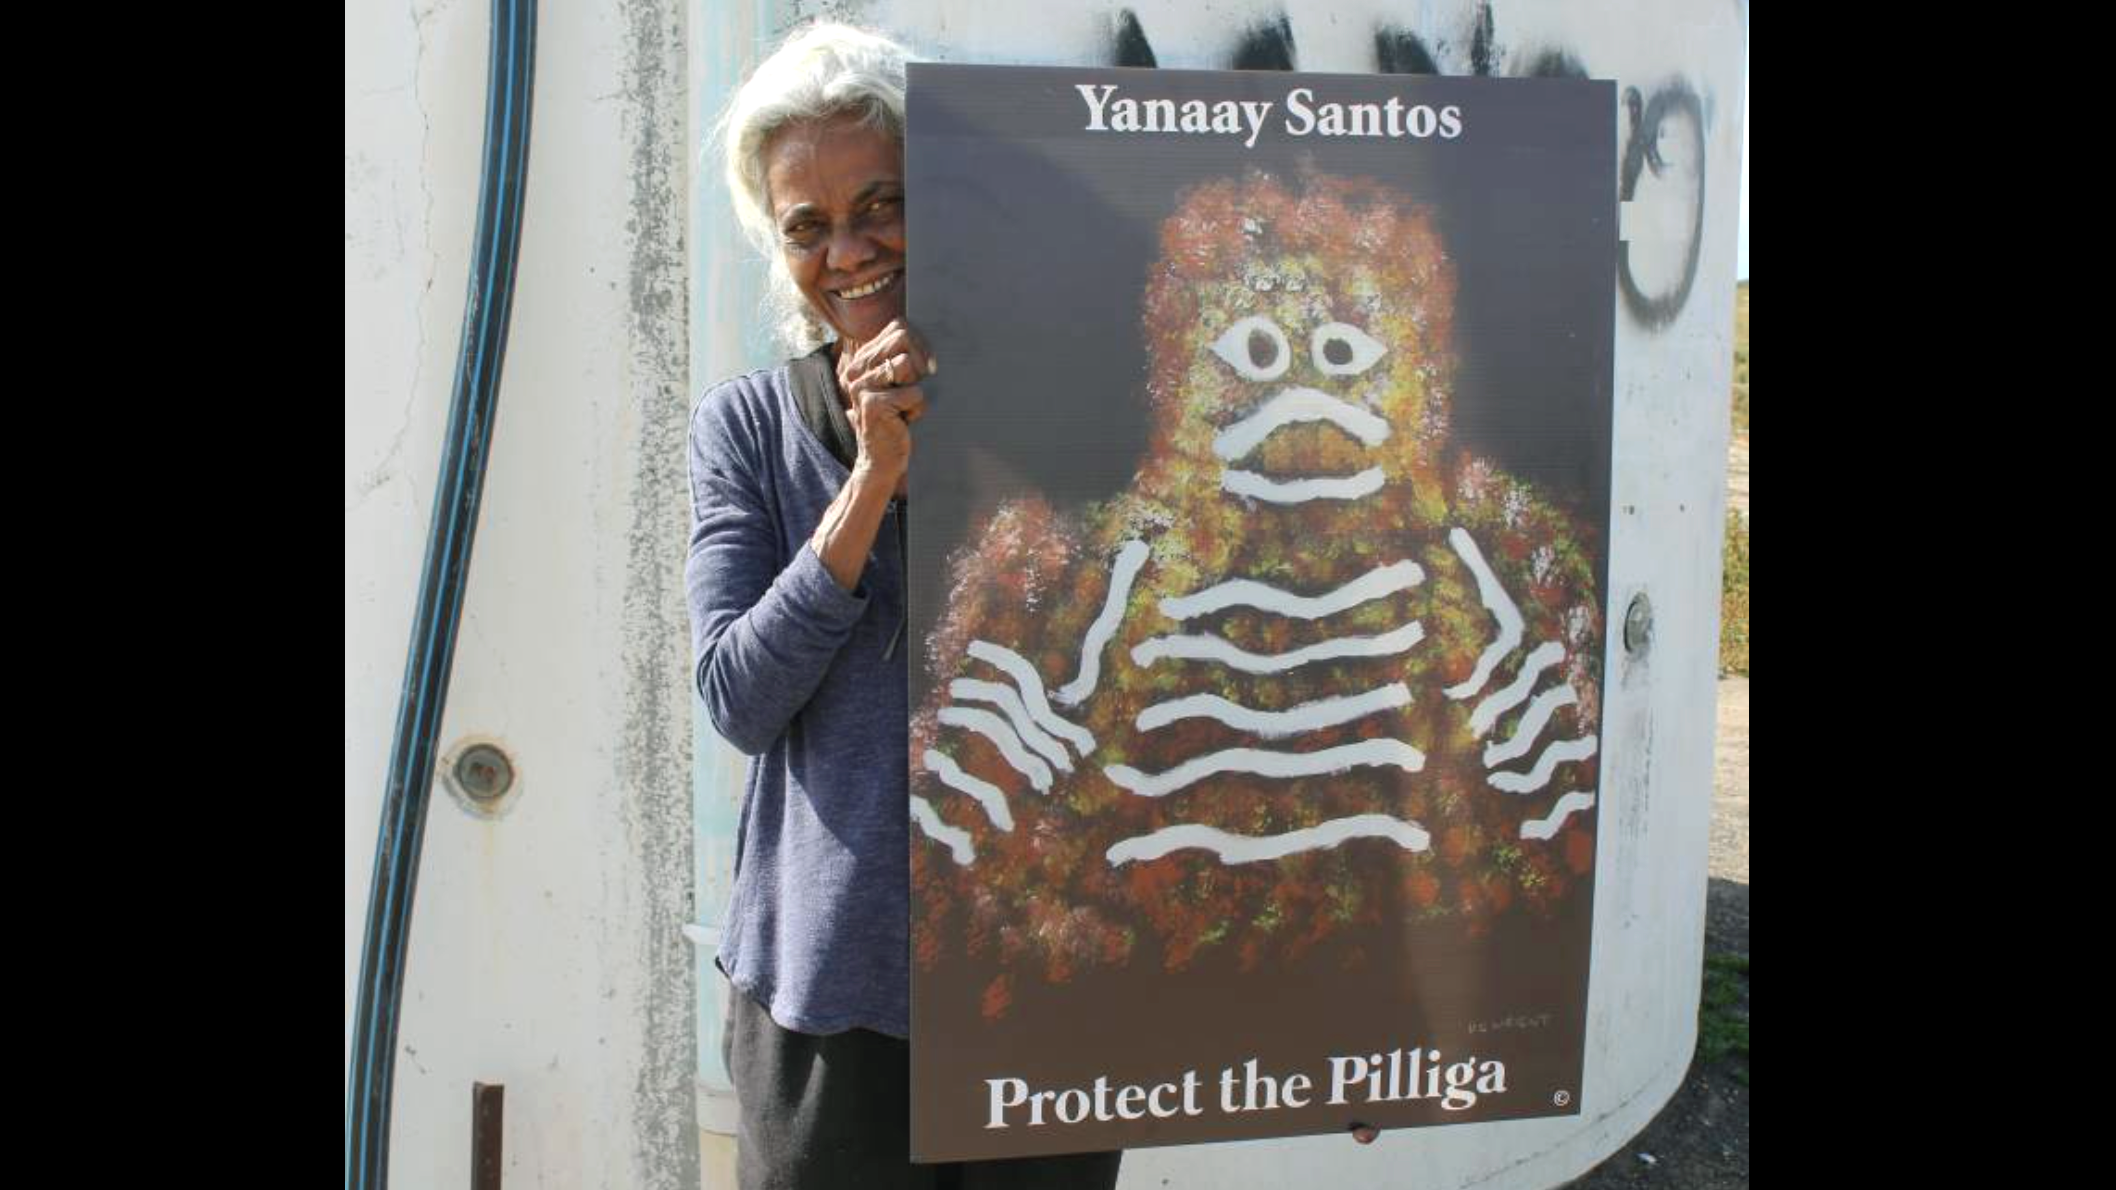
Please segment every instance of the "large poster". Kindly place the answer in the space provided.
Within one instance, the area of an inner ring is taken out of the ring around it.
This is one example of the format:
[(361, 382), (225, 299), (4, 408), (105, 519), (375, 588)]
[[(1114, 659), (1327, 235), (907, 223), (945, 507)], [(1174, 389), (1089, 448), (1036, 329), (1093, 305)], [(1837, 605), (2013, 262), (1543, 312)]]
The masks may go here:
[(909, 313), (937, 357), (911, 468), (913, 1157), (926, 1162), (1568, 1115), (1580, 1104), (1598, 823), (1598, 728), (1605, 676), (1616, 203), (1615, 90), (1609, 82), (914, 65), (909, 94)]

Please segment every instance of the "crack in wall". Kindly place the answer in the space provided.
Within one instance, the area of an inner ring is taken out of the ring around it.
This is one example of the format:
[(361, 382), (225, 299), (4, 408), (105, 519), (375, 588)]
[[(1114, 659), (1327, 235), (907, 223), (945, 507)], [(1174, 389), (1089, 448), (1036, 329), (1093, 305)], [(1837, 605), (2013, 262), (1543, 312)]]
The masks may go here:
[[(426, 312), (439, 267), (439, 254), (434, 248), (432, 225), (434, 197), (426, 161), (432, 138), (432, 122), (420, 84), (426, 53), (425, 24), (446, 6), (436, 6), (422, 15), (417, 0), (411, 0), (407, 7), (415, 36), (414, 59), (409, 83), (383, 89), (368, 94), (389, 94), (408, 90), (422, 123), (416, 172), (424, 202), (421, 218), (422, 238), (427, 251), (426, 279), (414, 312), (416, 340), (412, 378), (405, 395), (399, 426), (381, 457), (355, 483), (352, 496), (344, 505), (345, 516), (363, 507), (375, 492), (396, 476), (392, 469), (404, 442), (418, 400), (427, 345)], [(414, 509), (419, 506), (418, 484), (408, 474), (405, 481), (412, 487)], [(402, 224), (398, 223), (400, 262), (403, 255)], [(396, 220), (397, 204), (392, 201), (392, 218)]]
[[(414, 369), (399, 428), (375, 473), (381, 476), (376, 485), (388, 478), (386, 470), (394, 461), (401, 447), (420, 394), (427, 348), (427, 314), (430, 296), (438, 276), (440, 258), (433, 231), (434, 196), (427, 162), (432, 139), (432, 117), (424, 101), (420, 82), (426, 57), (425, 22), (445, 9), (446, 5), (435, 5), (422, 19), (416, 0), (409, 5), (417, 40), (411, 89), (414, 105), (420, 116), (422, 126), (418, 162), (418, 176), (424, 204), (421, 220), (422, 238), (427, 258), (426, 279), (418, 300), (415, 315), (417, 338), (414, 359)], [(412, 488), (414, 509), (421, 505), (416, 478), (407, 474), (404, 479)]]

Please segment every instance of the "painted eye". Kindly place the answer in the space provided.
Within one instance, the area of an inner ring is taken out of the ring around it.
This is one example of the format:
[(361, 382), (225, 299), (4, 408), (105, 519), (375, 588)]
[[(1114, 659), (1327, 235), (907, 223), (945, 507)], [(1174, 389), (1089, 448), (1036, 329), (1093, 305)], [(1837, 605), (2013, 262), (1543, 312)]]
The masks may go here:
[(1269, 319), (1259, 314), (1237, 321), (1212, 344), (1212, 351), (1233, 367), (1243, 378), (1254, 381), (1268, 381), (1282, 375), (1289, 365), (1291, 352), (1283, 332)]
[(1365, 371), (1381, 358), (1387, 348), (1358, 328), (1345, 323), (1335, 322), (1319, 327), (1313, 334), (1313, 358), (1316, 368), (1325, 375), (1340, 376), (1355, 375)]

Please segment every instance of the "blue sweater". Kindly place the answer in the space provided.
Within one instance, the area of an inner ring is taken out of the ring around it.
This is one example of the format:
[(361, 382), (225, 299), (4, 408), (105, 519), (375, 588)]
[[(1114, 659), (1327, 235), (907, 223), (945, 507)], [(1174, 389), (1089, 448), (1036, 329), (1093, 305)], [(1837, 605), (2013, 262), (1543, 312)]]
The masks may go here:
[(784, 1028), (820, 1035), (861, 1027), (902, 1039), (909, 1035), (907, 641), (896, 639), (905, 613), (900, 505), (887, 511), (858, 587), (849, 593), (840, 588), (807, 541), (850, 472), (803, 422), (787, 365), (725, 381), (709, 391), (692, 415), (688, 437), (692, 522), (686, 573), (697, 687), (717, 732), (751, 759), (739, 821), (735, 881), (716, 963)]

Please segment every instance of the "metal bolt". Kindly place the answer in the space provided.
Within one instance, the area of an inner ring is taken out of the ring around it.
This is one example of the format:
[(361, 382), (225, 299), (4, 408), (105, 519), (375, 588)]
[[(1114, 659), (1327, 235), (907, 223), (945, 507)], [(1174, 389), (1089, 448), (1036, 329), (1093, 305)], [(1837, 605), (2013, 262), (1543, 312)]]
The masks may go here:
[(454, 771), (457, 785), (470, 797), (479, 801), (492, 801), (504, 796), (512, 786), (514, 778), (513, 769), (505, 754), (491, 745), (477, 744), (466, 750), (457, 760)]
[(1652, 630), (1652, 609), (1647, 595), (1642, 591), (1636, 595), (1630, 604), (1625, 623), (1624, 638), (1627, 651), (1634, 655), (1643, 654), (1651, 642)]

